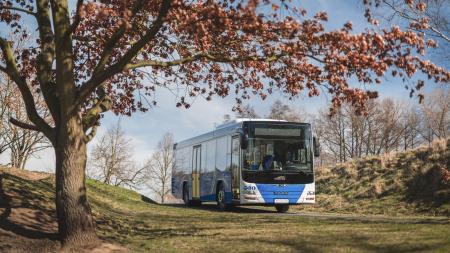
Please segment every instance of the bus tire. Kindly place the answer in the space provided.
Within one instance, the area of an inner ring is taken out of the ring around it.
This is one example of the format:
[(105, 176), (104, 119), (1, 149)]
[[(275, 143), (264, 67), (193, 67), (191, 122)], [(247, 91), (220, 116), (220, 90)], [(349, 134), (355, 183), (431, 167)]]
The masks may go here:
[(201, 200), (197, 199), (195, 199), (191, 201), (192, 205), (192, 206), (199, 207), (203, 204), (202, 203)]
[(188, 188), (186, 183), (184, 183), (183, 186), (183, 200), (186, 207), (191, 206), (191, 201), (189, 199), (189, 193)]
[(217, 187), (216, 195), (216, 199), (218, 208), (222, 211), (226, 211), (230, 209), (230, 205), (226, 203), (225, 196), (225, 190), (223, 184), (224, 183), (219, 183)]
[(289, 209), (289, 205), (275, 205), (275, 207), (278, 213), (286, 213)]

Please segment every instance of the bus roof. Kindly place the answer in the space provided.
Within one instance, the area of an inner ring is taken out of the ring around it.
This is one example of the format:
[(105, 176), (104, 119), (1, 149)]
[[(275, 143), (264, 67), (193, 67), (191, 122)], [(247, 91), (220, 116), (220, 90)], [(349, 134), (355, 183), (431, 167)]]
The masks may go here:
[(259, 118), (260, 119), (253, 118), (238, 118), (222, 124), (217, 126), (215, 130), (220, 129), (226, 127), (230, 125), (240, 124), (243, 122), (253, 121), (254, 122), (262, 121), (267, 122), (286, 122), (288, 121), (284, 120), (269, 119)]
[(244, 122), (287, 122), (289, 121), (283, 120), (268, 119), (260, 118), (257, 119), (253, 118), (239, 118), (222, 124), (217, 126), (214, 130), (206, 133), (174, 144), (174, 149), (181, 148), (192, 145), (195, 145), (202, 142), (207, 141), (211, 139), (220, 137), (236, 133), (242, 126), (243, 121)]

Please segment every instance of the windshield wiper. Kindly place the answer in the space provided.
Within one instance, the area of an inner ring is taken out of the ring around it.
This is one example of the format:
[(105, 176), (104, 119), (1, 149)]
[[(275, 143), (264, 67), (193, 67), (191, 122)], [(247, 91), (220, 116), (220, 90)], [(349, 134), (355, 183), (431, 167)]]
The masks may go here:
[(312, 171), (308, 168), (300, 168), (296, 166), (287, 166), (283, 168), (285, 168), (286, 169), (282, 171), (300, 172), (305, 173), (303, 174), (309, 175), (313, 173), (313, 171)]

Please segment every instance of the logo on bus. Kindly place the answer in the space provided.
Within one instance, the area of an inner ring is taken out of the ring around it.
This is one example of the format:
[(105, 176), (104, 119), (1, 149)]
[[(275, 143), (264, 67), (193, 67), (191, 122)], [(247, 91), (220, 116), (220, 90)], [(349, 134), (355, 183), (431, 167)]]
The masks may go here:
[(279, 177), (275, 177), (274, 180), (281, 181), (285, 181), (286, 180), (285, 176), (277, 176)]
[(244, 190), (251, 191), (252, 191), (256, 190), (256, 186), (244, 186)]

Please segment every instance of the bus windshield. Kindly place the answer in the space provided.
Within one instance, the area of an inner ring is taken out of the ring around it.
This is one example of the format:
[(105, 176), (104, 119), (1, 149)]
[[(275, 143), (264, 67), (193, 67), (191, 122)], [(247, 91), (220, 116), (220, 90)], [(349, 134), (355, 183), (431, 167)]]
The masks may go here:
[(256, 124), (250, 131), (250, 135), (248, 148), (243, 151), (243, 169), (249, 171), (279, 171), (312, 173), (312, 150), (310, 129), (309, 125), (293, 125), (281, 124), (277, 125), (267, 124)]

